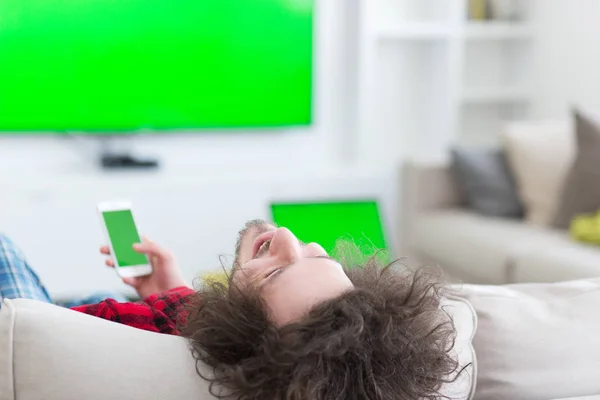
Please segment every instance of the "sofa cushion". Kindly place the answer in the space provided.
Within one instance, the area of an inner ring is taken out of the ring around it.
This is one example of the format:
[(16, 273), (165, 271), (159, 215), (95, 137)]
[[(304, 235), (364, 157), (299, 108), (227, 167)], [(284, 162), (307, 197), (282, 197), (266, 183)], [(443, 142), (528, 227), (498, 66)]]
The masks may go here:
[[(0, 310), (0, 400), (49, 400), (162, 399), (191, 399), (204, 400), (215, 399), (209, 392), (208, 384), (197, 375), (194, 361), (184, 338), (152, 333), (125, 326), (45, 303), (22, 300), (6, 300)], [(474, 392), (476, 369), (472, 339), (475, 333), (476, 317), (471, 306), (461, 298), (449, 298), (443, 303), (444, 308), (453, 319), (458, 332), (455, 348), (456, 356), (461, 366), (470, 365), (456, 382), (445, 386), (444, 393), (454, 400), (471, 399)]]
[(566, 232), (552, 230), (552, 234), (546, 235), (546, 240), (529, 243), (527, 251), (522, 251), (516, 256), (512, 265), (512, 277), (515, 282), (553, 282), (594, 277), (600, 277), (600, 246), (575, 242)]
[(568, 228), (571, 221), (577, 214), (594, 213), (600, 208), (600, 125), (576, 111), (575, 113), (577, 148), (577, 155), (566, 179), (556, 214), (553, 223), (555, 227), (564, 229)]
[(470, 283), (501, 284), (512, 282), (510, 266), (517, 255), (526, 252), (528, 247), (535, 243), (544, 243), (547, 239), (561, 233), (509, 219), (485, 217), (469, 211), (456, 209), (456, 210), (441, 211), (424, 213), (415, 218), (410, 236), (412, 249), (425, 261), (437, 263), (452, 276), (457, 277)]
[(516, 399), (548, 399), (579, 396), (600, 396), (600, 382), (597, 378), (600, 364), (599, 334), (600, 330), (600, 279), (544, 284), (520, 284), (501, 286), (491, 286), (463, 285), (459, 292), (474, 306), (478, 316), (478, 326), (474, 341), (478, 364), (478, 377), (475, 398), (479, 400)]
[(527, 220), (534, 224), (549, 226), (554, 218), (557, 208), (564, 181), (575, 155), (575, 140), (573, 131), (569, 124), (545, 122), (538, 123), (514, 123), (508, 125), (503, 135), (504, 142), (510, 166), (514, 174), (521, 200), (524, 204)]
[(457, 184), (465, 196), (469, 208), (483, 215), (501, 217), (521, 217), (523, 213), (523, 208), (517, 193), (517, 189), (508, 165), (504, 151), (499, 149), (478, 149), (456, 148), (451, 151), (452, 165), (452, 170), (456, 177)]

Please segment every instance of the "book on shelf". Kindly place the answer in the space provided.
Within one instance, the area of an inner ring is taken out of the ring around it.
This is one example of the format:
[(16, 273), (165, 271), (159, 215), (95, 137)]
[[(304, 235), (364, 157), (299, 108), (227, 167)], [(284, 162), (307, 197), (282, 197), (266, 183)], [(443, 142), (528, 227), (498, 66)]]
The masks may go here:
[(484, 20), (488, 19), (489, 13), (487, 0), (469, 0), (468, 5), (468, 15), (470, 20), (476, 20), (474, 21)]
[(478, 21), (489, 20), (497, 20), (512, 21), (521, 19), (525, 5), (520, 0), (468, 0), (468, 15), (470, 20)]

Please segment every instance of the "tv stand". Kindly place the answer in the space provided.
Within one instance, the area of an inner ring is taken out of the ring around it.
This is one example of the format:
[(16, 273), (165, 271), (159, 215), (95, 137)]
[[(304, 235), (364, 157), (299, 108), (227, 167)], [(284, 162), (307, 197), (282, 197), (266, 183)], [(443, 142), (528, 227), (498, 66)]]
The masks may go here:
[(157, 159), (145, 157), (140, 157), (133, 154), (126, 141), (121, 140), (125, 138), (104, 137), (100, 137), (100, 146), (99, 163), (102, 168), (108, 170), (147, 170), (159, 168), (159, 162)]
[(154, 169), (158, 168), (159, 164), (158, 160), (147, 158), (139, 158), (129, 154), (114, 154), (106, 153), (101, 155), (100, 162), (102, 168), (113, 170), (121, 169), (119, 170), (146, 169)]

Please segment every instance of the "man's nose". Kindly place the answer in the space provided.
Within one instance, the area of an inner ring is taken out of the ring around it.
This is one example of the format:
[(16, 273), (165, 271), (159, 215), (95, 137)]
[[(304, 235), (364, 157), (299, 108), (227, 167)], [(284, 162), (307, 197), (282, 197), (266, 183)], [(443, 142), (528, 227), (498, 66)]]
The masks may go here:
[(269, 251), (271, 255), (277, 257), (281, 262), (289, 264), (294, 262), (301, 258), (302, 254), (302, 249), (299, 241), (288, 228), (279, 228), (276, 232), (271, 242)]

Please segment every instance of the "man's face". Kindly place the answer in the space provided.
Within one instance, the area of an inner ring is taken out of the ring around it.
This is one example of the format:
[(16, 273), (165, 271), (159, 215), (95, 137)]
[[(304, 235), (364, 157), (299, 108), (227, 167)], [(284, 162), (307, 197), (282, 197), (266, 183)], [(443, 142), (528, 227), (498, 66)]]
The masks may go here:
[(330, 258), (322, 247), (315, 243), (303, 244), (287, 228), (277, 228), (263, 221), (255, 220), (247, 223), (240, 233), (236, 247), (236, 258), (232, 282), (241, 289), (250, 287), (258, 289), (260, 295), (267, 306), (270, 319), (278, 326), (282, 326), (300, 318), (318, 303), (334, 298), (352, 289), (353, 285), (338, 262)]

